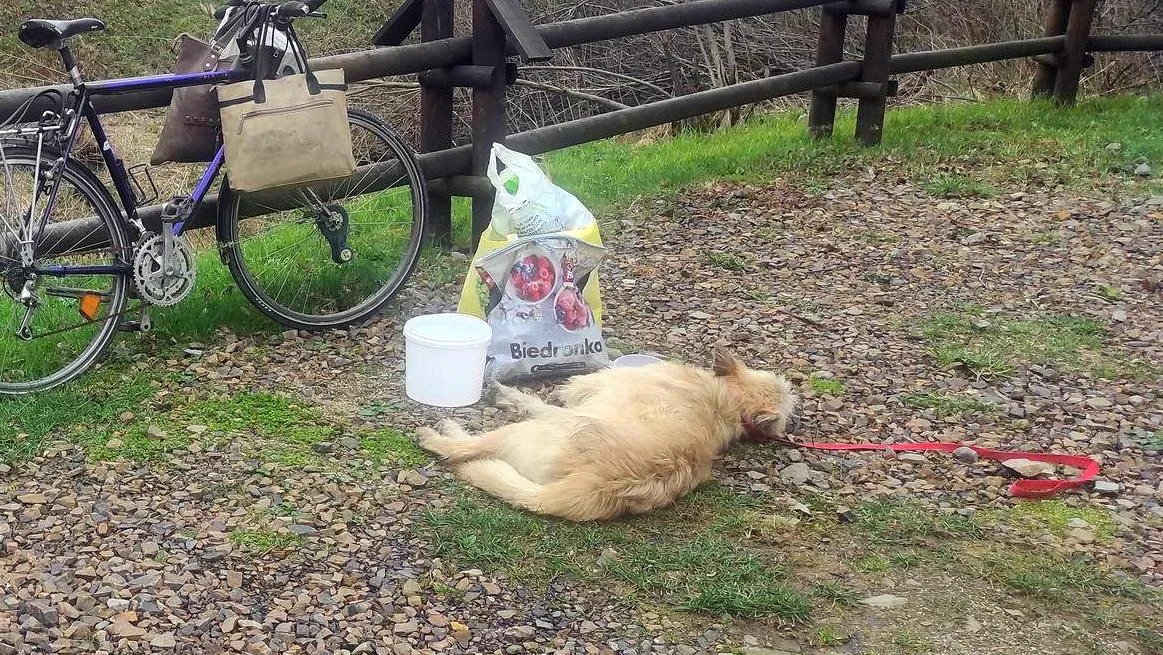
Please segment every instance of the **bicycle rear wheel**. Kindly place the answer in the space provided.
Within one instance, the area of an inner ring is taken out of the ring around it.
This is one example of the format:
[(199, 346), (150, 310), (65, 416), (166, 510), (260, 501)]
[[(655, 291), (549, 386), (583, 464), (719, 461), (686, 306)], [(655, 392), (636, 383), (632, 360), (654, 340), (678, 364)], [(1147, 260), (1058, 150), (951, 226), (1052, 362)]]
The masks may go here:
[[(123, 273), (89, 273), (78, 267), (118, 267), (129, 247), (116, 205), (98, 179), (80, 164), (68, 159), (57, 180), (57, 202), (42, 232), (29, 217), (41, 217), (48, 195), (46, 175), (59, 155), (44, 153), (38, 158), (35, 150), (20, 145), (0, 144), (0, 287), (0, 394), (22, 394), (46, 390), (76, 377), (95, 364), (115, 336), (128, 300), (128, 266)], [(21, 256), (21, 241), (31, 241), (32, 263), (27, 266)]]
[(419, 259), (427, 207), (426, 186), (411, 150), (402, 139), (376, 117), (352, 108), (348, 115), (358, 170), (348, 183), (319, 184), (281, 194), (243, 194), (232, 191), (226, 179), (219, 198), (218, 240), (229, 270), (243, 294), (263, 313), (287, 327), (312, 330), (338, 329), (366, 319), (378, 312), (408, 280)]

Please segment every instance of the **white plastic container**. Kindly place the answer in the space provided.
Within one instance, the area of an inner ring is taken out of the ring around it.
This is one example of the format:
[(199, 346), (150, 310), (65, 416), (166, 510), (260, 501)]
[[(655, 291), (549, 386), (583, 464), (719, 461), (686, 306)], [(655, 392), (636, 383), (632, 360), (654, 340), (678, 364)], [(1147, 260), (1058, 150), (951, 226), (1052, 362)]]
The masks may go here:
[(627, 354), (621, 356), (614, 360), (613, 366), (622, 368), (647, 366), (664, 362), (662, 358), (647, 354)]
[(465, 314), (446, 313), (418, 316), (407, 321), (404, 328), (406, 346), (405, 377), (406, 394), (409, 398), (424, 404), (439, 407), (461, 407), (474, 404), (481, 399), (488, 346), (492, 335), (492, 329), (484, 320)]

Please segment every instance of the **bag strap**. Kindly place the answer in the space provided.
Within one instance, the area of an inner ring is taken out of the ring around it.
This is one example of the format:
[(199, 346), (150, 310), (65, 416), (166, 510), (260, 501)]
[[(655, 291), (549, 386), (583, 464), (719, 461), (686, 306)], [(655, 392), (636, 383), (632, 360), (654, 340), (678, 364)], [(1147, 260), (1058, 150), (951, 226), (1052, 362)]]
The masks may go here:
[(306, 84), (310, 95), (318, 95), (323, 90), (314, 72), (310, 70), (307, 54), (292, 24), (287, 26), (288, 48), (292, 50), (298, 64), (306, 76)]

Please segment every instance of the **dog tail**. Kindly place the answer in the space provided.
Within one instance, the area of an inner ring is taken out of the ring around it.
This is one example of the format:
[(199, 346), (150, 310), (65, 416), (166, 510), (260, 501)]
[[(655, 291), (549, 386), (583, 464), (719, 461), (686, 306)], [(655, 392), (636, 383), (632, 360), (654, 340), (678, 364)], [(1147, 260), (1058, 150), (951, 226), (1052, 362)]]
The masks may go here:
[(497, 459), (479, 459), (460, 464), (456, 469), (458, 474), (469, 483), (511, 504), (533, 512), (555, 516), (573, 521), (590, 521), (610, 518), (621, 513), (623, 509), (607, 495), (595, 493), (594, 482), (576, 473), (548, 485), (541, 485), (525, 477), (507, 462)]

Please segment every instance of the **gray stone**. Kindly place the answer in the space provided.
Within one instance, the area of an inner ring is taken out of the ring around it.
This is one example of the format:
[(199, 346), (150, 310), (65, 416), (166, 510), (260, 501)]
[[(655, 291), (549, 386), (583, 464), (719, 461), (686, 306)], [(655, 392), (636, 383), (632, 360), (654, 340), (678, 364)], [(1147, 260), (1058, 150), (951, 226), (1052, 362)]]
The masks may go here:
[(789, 465), (781, 470), (779, 474), (780, 478), (785, 482), (796, 485), (803, 485), (811, 476), (811, 470), (806, 463), (798, 462)]
[(890, 594), (882, 594), (860, 600), (860, 604), (877, 609), (891, 609), (903, 607), (908, 604), (908, 599), (906, 598)]
[(979, 456), (975, 450), (966, 446), (961, 446), (953, 451), (952, 455), (955, 460), (964, 464), (974, 464), (979, 460)]
[(1144, 162), (1139, 164), (1134, 170), (1134, 175), (1141, 177), (1149, 177), (1153, 175), (1153, 171), (1151, 167), (1148, 163)]
[(50, 628), (56, 627), (59, 619), (58, 612), (51, 604), (46, 601), (34, 601), (27, 604), (27, 613), (34, 617), (43, 627)]
[(1097, 493), (1108, 495), (1114, 495), (1120, 492), (1122, 486), (1118, 483), (1106, 480), (1095, 480), (1093, 484), (1093, 490)]

